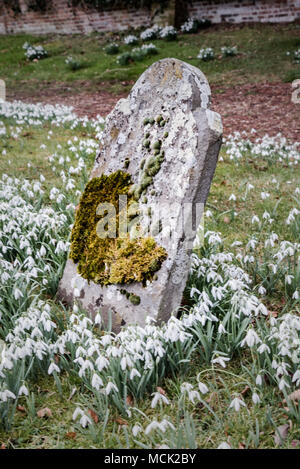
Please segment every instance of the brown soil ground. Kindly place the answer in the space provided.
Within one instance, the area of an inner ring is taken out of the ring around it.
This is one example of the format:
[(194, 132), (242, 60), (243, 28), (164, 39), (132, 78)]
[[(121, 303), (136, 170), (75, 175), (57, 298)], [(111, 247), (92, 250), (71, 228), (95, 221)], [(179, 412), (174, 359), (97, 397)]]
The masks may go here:
[[(291, 141), (300, 141), (300, 104), (292, 103), (291, 98), (293, 89), (290, 83), (272, 82), (241, 85), (233, 88), (229, 87), (223, 89), (212, 87), (212, 109), (220, 113), (222, 117), (224, 128), (224, 136), (237, 131), (246, 131), (249, 136), (252, 128), (256, 129), (259, 136), (266, 134), (275, 135), (280, 132)], [(118, 99), (126, 96), (126, 94), (114, 95), (100, 88), (92, 92), (83, 85), (81, 91), (74, 93), (72, 88), (57, 84), (49, 87), (38, 94), (17, 92), (8, 96), (9, 100), (18, 99), (28, 102), (41, 102), (53, 104), (58, 103), (73, 106), (78, 115), (83, 116), (94, 117), (98, 114), (104, 117), (111, 111)]]

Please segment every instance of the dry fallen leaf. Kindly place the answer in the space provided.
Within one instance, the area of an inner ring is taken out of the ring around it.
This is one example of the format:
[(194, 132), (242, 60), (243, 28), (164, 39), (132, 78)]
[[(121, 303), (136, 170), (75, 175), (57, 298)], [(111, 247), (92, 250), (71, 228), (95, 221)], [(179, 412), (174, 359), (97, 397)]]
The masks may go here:
[(128, 422), (124, 419), (120, 417), (119, 417), (114, 420), (120, 425), (128, 425)]
[(133, 399), (131, 395), (128, 395), (126, 398), (126, 404), (130, 407), (132, 407), (133, 403)]
[(40, 418), (47, 418), (52, 417), (52, 412), (49, 408), (45, 407), (47, 408), (39, 409), (41, 410), (37, 411), (37, 416)]
[(223, 223), (229, 224), (230, 222), (230, 218), (227, 216), (225, 216), (223, 220), (225, 222)]
[(158, 386), (156, 389), (157, 389), (157, 392), (165, 396), (166, 394), (165, 390), (162, 388)]
[(91, 409), (88, 409), (88, 412), (91, 417), (96, 425), (99, 421), (99, 418), (97, 414)]
[(76, 432), (70, 432), (66, 433), (65, 437), (68, 439), (74, 440), (75, 439), (77, 435)]
[(26, 413), (26, 410), (24, 406), (18, 405), (17, 408), (17, 410), (23, 413)]
[(238, 448), (241, 449), (245, 449), (246, 445), (245, 447), (245, 444), (240, 442)]
[(248, 395), (250, 391), (250, 388), (247, 384), (244, 389), (241, 391), (241, 395), (246, 396)]
[(277, 316), (278, 318), (278, 312), (276, 311), (268, 311), (268, 315), (276, 318)]
[(291, 446), (296, 447), (298, 447), (300, 444), (300, 440), (292, 440), (291, 445)]
[(5, 444), (3, 442), (0, 447), (1, 450), (5, 450), (6, 448)]
[(276, 428), (274, 437), (274, 441), (276, 445), (281, 446), (284, 440), (287, 438), (289, 429), (290, 429), (290, 425), (289, 424), (285, 424)]
[[(288, 396), (288, 399), (292, 401), (297, 402), (300, 400), (300, 389), (297, 389)], [(286, 400), (283, 401), (286, 402)]]

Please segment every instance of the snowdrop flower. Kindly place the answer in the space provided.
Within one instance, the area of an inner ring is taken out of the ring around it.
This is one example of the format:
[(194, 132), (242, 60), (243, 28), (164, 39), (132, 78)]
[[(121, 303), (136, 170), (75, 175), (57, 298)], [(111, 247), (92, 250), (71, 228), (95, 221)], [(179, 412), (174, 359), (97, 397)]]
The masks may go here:
[(262, 286), (261, 285), (258, 289), (258, 293), (263, 296), (264, 295), (266, 294), (266, 289)]
[(87, 426), (92, 424), (92, 423), (91, 419), (86, 415), (84, 413), (80, 419), (80, 423), (83, 428), (86, 428)]
[(117, 392), (119, 391), (116, 385), (110, 381), (109, 381), (105, 389), (106, 396), (107, 395), (109, 395), (113, 390)]
[(293, 299), (298, 300), (299, 298), (299, 293), (296, 289), (292, 296)]
[(257, 349), (260, 354), (265, 353), (263, 352), (271, 353), (271, 352), (270, 348), (265, 344), (263, 343), (257, 348), (259, 349)]
[(202, 394), (206, 394), (208, 392), (208, 388), (204, 383), (200, 382), (198, 382), (198, 385), (199, 389)]
[(228, 444), (229, 443), (223, 442), (216, 448), (219, 449), (231, 449), (230, 445)]
[(195, 401), (196, 400), (200, 400), (200, 396), (198, 391), (194, 390), (192, 384), (188, 383), (183, 383), (181, 386), (181, 391), (183, 394), (187, 392), (188, 398), (193, 404)]
[(236, 196), (232, 193), (229, 198), (228, 200), (231, 201), (231, 200), (236, 201)]
[(259, 395), (257, 393), (253, 393), (252, 396), (252, 400), (254, 404), (257, 404), (261, 402)]
[(145, 430), (145, 434), (147, 435), (153, 431), (156, 430), (161, 430), (161, 429), (160, 425), (158, 421), (155, 420), (153, 421), (149, 424), (148, 425)]
[(246, 405), (244, 401), (238, 397), (235, 397), (231, 402), (229, 408), (234, 408), (235, 411), (238, 412), (242, 406), (246, 407)]
[(24, 385), (22, 385), (19, 390), (18, 396), (19, 394), (19, 396), (23, 395), (28, 396), (29, 394), (29, 392), (26, 386)]
[(100, 314), (98, 312), (95, 317), (94, 322), (96, 324), (101, 325), (102, 319)]
[(217, 356), (216, 358), (212, 359), (211, 363), (214, 364), (218, 364), (222, 366), (224, 368), (226, 368), (226, 362), (231, 360), (230, 359), (230, 358), (222, 356)]
[(261, 386), (262, 384), (262, 380), (261, 375), (257, 375), (256, 379), (255, 383), (256, 381), (256, 385)]
[(138, 370), (135, 369), (137, 368), (133, 368), (130, 373), (130, 380), (132, 380), (136, 377), (141, 377), (141, 375)]
[(56, 364), (52, 362), (49, 367), (48, 370), (48, 374), (50, 375), (54, 372), (60, 373), (60, 369), (59, 368)]
[(246, 343), (249, 347), (253, 347), (253, 346), (258, 344), (262, 342), (261, 341), (257, 334), (252, 327), (247, 332), (245, 339), (242, 340), (241, 344), (242, 348), (245, 344)]
[(23, 293), (16, 287), (14, 290), (14, 296), (15, 300), (17, 300), (22, 297), (23, 297)]
[(72, 417), (74, 421), (75, 421), (80, 414), (81, 417), (84, 413), (81, 408), (77, 407), (74, 412)]
[(278, 386), (281, 391), (283, 391), (285, 387), (289, 387), (288, 388), (291, 386), (284, 380), (286, 379), (282, 378), (281, 379)]
[(169, 405), (169, 401), (166, 396), (160, 393), (160, 392), (156, 392), (151, 395), (154, 396), (151, 403), (151, 408), (155, 408), (156, 407), (158, 403), (160, 403), (164, 404)]
[(135, 438), (138, 434), (139, 433), (142, 431), (142, 428), (140, 424), (135, 424), (132, 428), (132, 433)]
[(225, 333), (226, 334), (227, 332), (223, 325), (224, 324), (220, 324), (218, 327), (218, 334), (220, 334), (220, 335)]
[(91, 384), (92, 384), (92, 387), (96, 389), (97, 390), (98, 390), (103, 386), (103, 382), (101, 378), (99, 377), (100, 376), (94, 373), (93, 376)]

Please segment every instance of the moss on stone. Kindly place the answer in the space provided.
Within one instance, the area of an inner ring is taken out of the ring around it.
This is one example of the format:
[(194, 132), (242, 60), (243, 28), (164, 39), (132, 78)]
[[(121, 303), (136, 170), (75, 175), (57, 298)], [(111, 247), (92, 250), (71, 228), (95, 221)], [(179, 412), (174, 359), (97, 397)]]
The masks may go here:
[[(77, 264), (78, 271), (83, 278), (103, 285), (116, 284), (122, 284), (134, 282), (142, 282), (145, 286), (146, 280), (152, 280), (154, 272), (153, 265), (159, 268), (167, 256), (165, 249), (157, 245), (153, 237), (130, 239), (129, 234), (120, 239), (118, 230), (119, 220), (119, 195), (128, 195), (128, 210), (133, 215), (138, 212), (138, 205), (134, 201), (135, 192), (141, 189), (137, 187), (133, 188), (130, 175), (121, 171), (118, 171), (108, 176), (104, 175), (90, 180), (87, 185), (81, 198), (71, 236), (70, 258)], [(98, 205), (102, 203), (110, 203), (114, 206), (116, 213), (117, 230), (115, 238), (101, 238), (97, 235), (96, 228), (101, 216), (96, 213)]]
[(141, 300), (139, 296), (134, 294), (130, 294), (129, 296), (129, 300), (130, 300), (132, 304), (136, 305), (140, 304)]

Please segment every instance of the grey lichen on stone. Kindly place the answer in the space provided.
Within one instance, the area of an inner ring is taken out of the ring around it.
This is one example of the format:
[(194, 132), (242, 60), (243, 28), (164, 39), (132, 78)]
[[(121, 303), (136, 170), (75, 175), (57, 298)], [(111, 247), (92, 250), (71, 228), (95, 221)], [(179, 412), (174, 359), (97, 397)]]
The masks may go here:
[[(190, 266), (190, 251), (196, 235), (196, 230), (188, 235), (182, 232), (182, 207), (186, 204), (194, 205), (199, 204), (202, 209), (197, 213), (195, 223), (199, 224), (215, 169), (222, 138), (222, 125), (220, 116), (209, 109), (211, 95), (209, 85), (203, 73), (197, 68), (176, 59), (162, 59), (150, 66), (141, 76), (132, 89), (127, 99), (121, 99), (107, 118), (91, 178), (111, 174), (123, 168), (130, 174), (133, 184), (131, 190), (137, 205), (132, 207), (132, 217), (138, 214), (140, 231), (144, 235), (148, 229), (154, 236), (156, 243), (167, 251), (169, 255), (155, 275), (155, 281), (150, 281), (144, 286), (136, 282), (128, 285), (113, 285), (103, 286), (85, 282), (79, 275), (73, 262), (68, 260), (59, 288), (59, 297), (71, 304), (74, 299), (71, 284), (78, 282), (81, 286), (81, 295), (78, 300), (83, 308), (92, 315), (100, 311), (105, 322), (111, 312), (114, 330), (118, 330), (121, 324), (145, 324), (145, 319), (149, 315), (155, 318), (158, 322), (167, 320), (180, 305)], [(156, 214), (157, 206), (162, 207), (162, 213)], [(169, 227), (165, 226), (168, 217), (172, 220)], [(132, 233), (139, 231), (133, 222)], [(101, 296), (101, 306), (96, 305), (96, 300)]]

